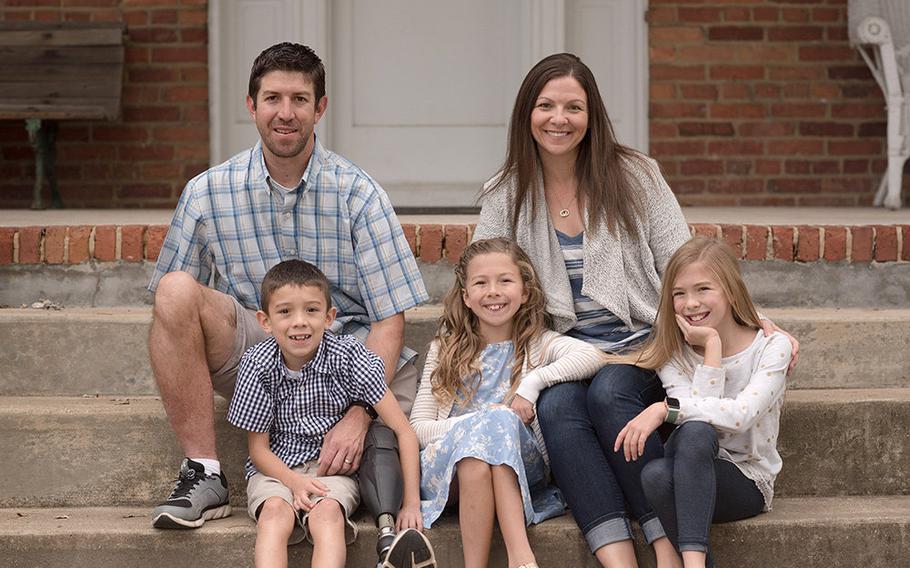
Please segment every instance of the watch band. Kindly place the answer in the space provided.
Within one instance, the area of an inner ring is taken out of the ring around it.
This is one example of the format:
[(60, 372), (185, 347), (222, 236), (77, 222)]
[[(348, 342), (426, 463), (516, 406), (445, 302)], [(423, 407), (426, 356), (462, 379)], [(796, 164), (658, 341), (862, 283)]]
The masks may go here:
[(680, 411), (680, 405), (679, 400), (675, 398), (667, 397), (665, 400), (668, 409), (668, 413), (665, 422), (675, 424), (678, 418)]
[(378, 418), (378, 414), (373, 406), (363, 401), (359, 400), (356, 400), (351, 402), (350, 406), (347, 408), (349, 409), (354, 406), (358, 406), (363, 408), (372, 420)]

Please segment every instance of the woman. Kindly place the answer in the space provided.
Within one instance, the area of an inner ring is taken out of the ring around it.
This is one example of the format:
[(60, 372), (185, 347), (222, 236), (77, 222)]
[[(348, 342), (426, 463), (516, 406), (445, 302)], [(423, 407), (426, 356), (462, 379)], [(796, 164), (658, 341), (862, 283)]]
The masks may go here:
[[(660, 277), (672, 253), (691, 236), (678, 203), (653, 160), (617, 143), (597, 85), (589, 68), (572, 54), (556, 54), (543, 59), (526, 76), (517, 96), (511, 119), (507, 157), (501, 171), (486, 185), (480, 218), (474, 240), (502, 236), (513, 237), (532, 259), (547, 296), (547, 310), (555, 330), (589, 342), (612, 354), (637, 345), (646, 337), (655, 318), (660, 292)], [(627, 365), (607, 365), (589, 382), (564, 383), (542, 391), (536, 407), (555, 476), (592, 551), (603, 566), (637, 566), (625, 502), (655, 551), (659, 567), (681, 566), (680, 560), (643, 493), (639, 474), (647, 462), (662, 455), (661, 441), (655, 433), (648, 438), (642, 455), (629, 462), (612, 448), (620, 430), (646, 407), (667, 396), (654, 372)]]

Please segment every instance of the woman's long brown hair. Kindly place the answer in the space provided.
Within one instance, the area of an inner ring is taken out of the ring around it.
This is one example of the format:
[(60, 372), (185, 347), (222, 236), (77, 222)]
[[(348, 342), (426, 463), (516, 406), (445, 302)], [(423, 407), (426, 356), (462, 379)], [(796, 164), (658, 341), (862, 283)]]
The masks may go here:
[(601, 96), (592, 72), (577, 56), (567, 53), (553, 54), (537, 63), (526, 76), (517, 95), (510, 122), (507, 156), (495, 182), (484, 191), (485, 196), (502, 187), (513, 186), (515, 191), (511, 215), (512, 236), (514, 237), (520, 211), (526, 200), (530, 200), (531, 211), (535, 212), (537, 207), (539, 156), (537, 145), (531, 134), (531, 115), (540, 92), (549, 81), (566, 76), (575, 78), (587, 94), (588, 130), (579, 145), (575, 168), (575, 175), (578, 183), (579, 201), (584, 203), (587, 210), (588, 229), (595, 233), (604, 222), (611, 233), (615, 234), (620, 226), (633, 236), (636, 220), (643, 211), (633, 180), (624, 169), (623, 162), (636, 161), (648, 170), (643, 164), (643, 155), (618, 143)]
[(479, 336), (477, 316), (464, 304), (463, 294), (466, 286), (468, 264), (475, 258), (483, 254), (500, 253), (508, 255), (518, 268), (527, 298), (513, 317), (512, 336), (514, 354), (508, 399), (514, 393), (521, 375), (523, 363), (528, 359), (531, 341), (542, 333), (546, 327), (545, 296), (527, 254), (515, 243), (505, 237), (475, 241), (464, 250), (455, 269), (455, 281), (444, 300), (444, 310), (435, 339), (438, 343), (438, 363), (431, 375), (432, 391), (440, 407), (456, 400), (463, 406), (467, 405), (476, 393), (480, 378), (477, 359), (487, 343)]

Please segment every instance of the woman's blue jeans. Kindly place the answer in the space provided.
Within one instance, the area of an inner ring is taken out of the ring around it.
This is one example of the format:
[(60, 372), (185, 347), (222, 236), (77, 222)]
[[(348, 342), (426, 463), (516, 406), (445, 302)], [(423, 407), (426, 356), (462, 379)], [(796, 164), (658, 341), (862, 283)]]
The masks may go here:
[(758, 514), (764, 509), (764, 497), (754, 482), (746, 476), (731, 462), (718, 458), (718, 441), (716, 428), (704, 422), (694, 421), (684, 423), (675, 430), (665, 445), (665, 457), (649, 462), (642, 472), (642, 484), (648, 500), (654, 508), (670, 540), (679, 551), (698, 551), (708, 553), (708, 566), (712, 566), (708, 536), (711, 522), (723, 523), (748, 518)]
[(662, 443), (656, 432), (647, 440), (644, 453), (637, 461), (626, 462), (622, 450), (614, 453), (613, 445), (620, 430), (650, 404), (664, 399), (665, 391), (654, 372), (627, 365), (607, 365), (590, 380), (557, 384), (542, 391), (537, 404), (537, 414), (550, 458), (552, 471), (592, 552), (605, 545), (632, 538), (626, 507), (638, 521), (649, 543), (665, 535), (657, 517), (645, 498), (641, 485), (641, 471), (646, 463), (663, 455)]

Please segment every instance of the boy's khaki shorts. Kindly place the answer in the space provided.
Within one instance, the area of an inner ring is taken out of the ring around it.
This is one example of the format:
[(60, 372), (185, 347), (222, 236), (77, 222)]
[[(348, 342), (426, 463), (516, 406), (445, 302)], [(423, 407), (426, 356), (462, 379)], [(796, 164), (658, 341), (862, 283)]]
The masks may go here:
[[(357, 478), (346, 476), (315, 477), (318, 465), (317, 461), (313, 460), (293, 469), (294, 472), (313, 477), (329, 488), (328, 494), (324, 497), (316, 496), (310, 498), (315, 504), (324, 499), (332, 499), (338, 502), (342, 507), (345, 518), (345, 540), (347, 544), (353, 543), (357, 536), (357, 527), (350, 519), (350, 514), (355, 511), (359, 503), (359, 492)], [(258, 521), (259, 510), (265, 501), (271, 497), (281, 498), (293, 507), (293, 496), (291, 490), (278, 480), (257, 472), (247, 481), (248, 513), (253, 519)], [(288, 541), (289, 545), (300, 543), (305, 539), (313, 543), (307, 524), (309, 513), (297, 510), (297, 524)]]

